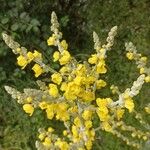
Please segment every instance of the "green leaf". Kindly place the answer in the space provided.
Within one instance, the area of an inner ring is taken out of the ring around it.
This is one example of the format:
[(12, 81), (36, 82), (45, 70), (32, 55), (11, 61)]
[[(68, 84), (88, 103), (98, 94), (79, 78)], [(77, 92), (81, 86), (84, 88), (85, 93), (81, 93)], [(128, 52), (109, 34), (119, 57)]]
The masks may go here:
[(36, 19), (32, 19), (30, 23), (34, 26), (40, 26), (40, 22)]
[(16, 23), (12, 25), (11, 28), (12, 31), (16, 31), (18, 28), (19, 27), (17, 23)]
[(22, 19), (26, 17), (27, 13), (26, 12), (22, 12), (20, 15), (21, 20)]
[(4, 24), (8, 23), (9, 19), (10, 18), (3, 18), (1, 21), (2, 24)]

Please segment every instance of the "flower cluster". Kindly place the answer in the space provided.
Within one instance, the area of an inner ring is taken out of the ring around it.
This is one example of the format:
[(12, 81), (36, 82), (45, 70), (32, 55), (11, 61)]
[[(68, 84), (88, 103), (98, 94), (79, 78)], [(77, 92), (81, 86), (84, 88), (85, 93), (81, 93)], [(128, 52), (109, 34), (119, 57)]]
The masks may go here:
[[(101, 76), (107, 72), (107, 66), (105, 61), (107, 57), (107, 52), (111, 50), (114, 42), (114, 38), (116, 34), (117, 28), (116, 26), (111, 29), (106, 40), (106, 44), (101, 45), (98, 36), (94, 31), (93, 36), (95, 53), (90, 55), (89, 59), (84, 62), (79, 62), (70, 54), (68, 45), (65, 39), (62, 38), (62, 34), (59, 30), (59, 25), (56, 14), (53, 11), (51, 19), (52, 27), (51, 25), (52, 36), (49, 37), (47, 41), (48, 46), (56, 47), (57, 49), (53, 54), (53, 61), (60, 63), (60, 69), (56, 71), (48, 65), (43, 63), (42, 54), (36, 50), (30, 51), (23, 47), (22, 47), (9, 36), (7, 34), (3, 34), (3, 38), (5, 42), (12, 50), (15, 54), (19, 55), (17, 58), (17, 63), (23, 70), (29, 63), (33, 64), (32, 70), (34, 71), (36, 78), (45, 73), (52, 73), (48, 81), (44, 82), (38, 79), (37, 82), (39, 89), (24, 89), (24, 92), (22, 93), (11, 87), (5, 86), (6, 91), (21, 104), (23, 105), (23, 110), (31, 117), (37, 107), (45, 112), (45, 116), (50, 120), (54, 119), (59, 120), (63, 123), (66, 128), (60, 136), (56, 134), (54, 129), (50, 127), (46, 130), (43, 128), (39, 129), (39, 136), (36, 142), (36, 146), (38, 150), (48, 150), (52, 149), (69, 150), (73, 149), (84, 150), (91, 150), (94, 141), (96, 137), (96, 131), (101, 130), (112, 133), (123, 140), (129, 145), (140, 149), (140, 144), (133, 140), (129, 140), (124, 133), (124, 131), (131, 132), (131, 138), (141, 138), (146, 142), (150, 136), (147, 130), (149, 129), (149, 124), (142, 119), (142, 116), (135, 111), (134, 97), (139, 93), (142, 87), (145, 82), (150, 82), (150, 68), (146, 67), (147, 58), (138, 54), (132, 43), (126, 44), (127, 55), (126, 55), (129, 60), (135, 60), (138, 68), (140, 69), (140, 76), (133, 82), (133, 86), (131, 88), (127, 88), (124, 92), (120, 92), (118, 87), (113, 85), (110, 88), (113, 94), (118, 94), (118, 100), (114, 100), (110, 97), (103, 97), (99, 94), (99, 91), (107, 86), (107, 82)], [(143, 126), (146, 127), (146, 131), (141, 130), (125, 124), (123, 120), (125, 112), (134, 114), (136, 119), (138, 119)], [(93, 123), (96, 116), (99, 120), (99, 122), (95, 127)], [(148, 104), (145, 108), (146, 113), (150, 113), (150, 108)]]

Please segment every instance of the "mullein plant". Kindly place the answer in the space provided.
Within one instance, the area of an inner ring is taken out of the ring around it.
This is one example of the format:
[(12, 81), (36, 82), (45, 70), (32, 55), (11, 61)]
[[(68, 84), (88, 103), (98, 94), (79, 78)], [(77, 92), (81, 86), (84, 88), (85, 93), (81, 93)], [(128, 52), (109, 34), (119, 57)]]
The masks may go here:
[[(107, 73), (107, 69), (105, 60), (107, 57), (107, 52), (111, 50), (114, 42), (114, 38), (117, 33), (117, 26), (113, 27), (110, 31), (106, 40), (106, 44), (101, 45), (98, 35), (94, 32), (93, 33), (94, 45), (95, 53), (90, 56), (87, 61), (79, 62), (70, 54), (67, 42), (62, 38), (62, 34), (59, 30), (59, 25), (56, 14), (52, 11), (51, 20), (51, 31), (54, 33), (48, 38), (47, 42), (48, 46), (54, 46), (58, 49), (53, 54), (53, 61), (59, 63), (60, 67), (59, 71), (54, 70), (50, 65), (44, 64), (42, 54), (36, 50), (32, 51), (27, 51), (26, 47), (22, 47), (9, 36), (5, 33), (1, 34), (5, 42), (17, 56), (17, 64), (23, 69), (32, 62), (32, 69), (36, 78), (50, 72), (49, 81), (45, 82), (37, 80), (38, 89), (29, 89), (31, 88), (24, 89), (23, 93), (9, 86), (5, 86), (6, 91), (11, 94), (12, 98), (17, 99), (17, 102), (22, 105), (23, 110), (31, 117), (37, 107), (43, 111), (44, 111), (46, 118), (52, 120), (59, 120), (64, 124), (65, 128), (63, 131), (62, 135), (57, 135), (54, 128), (50, 127), (46, 129), (41, 127), (39, 130), (39, 135), (35, 145), (38, 150), (53, 150), (57, 149), (64, 150), (91, 150), (95, 139), (96, 139), (96, 131), (102, 130), (109, 132), (121, 139), (127, 144), (136, 148), (141, 148), (141, 143), (149, 140), (150, 135), (149, 131), (150, 127), (148, 123), (142, 119), (142, 114), (137, 112), (135, 109), (134, 97), (138, 95), (144, 83), (150, 83), (150, 68), (147, 67), (147, 58), (138, 53), (135, 47), (132, 43), (126, 43), (127, 59), (135, 61), (139, 70), (139, 76), (135, 82), (134, 80), (132, 87), (128, 88), (124, 91), (120, 92), (118, 87), (113, 85), (110, 88), (113, 94), (117, 94), (118, 100), (114, 100), (110, 97), (103, 97), (97, 94), (101, 89), (106, 87), (107, 83), (102, 79), (102, 75)], [(139, 122), (144, 126), (144, 130), (138, 129), (132, 125), (127, 125), (123, 120), (126, 111), (128, 115), (132, 113)], [(150, 104), (145, 106), (145, 112), (150, 114)], [(96, 115), (99, 121), (96, 127), (93, 123)], [(128, 131), (129, 135), (126, 134)]]

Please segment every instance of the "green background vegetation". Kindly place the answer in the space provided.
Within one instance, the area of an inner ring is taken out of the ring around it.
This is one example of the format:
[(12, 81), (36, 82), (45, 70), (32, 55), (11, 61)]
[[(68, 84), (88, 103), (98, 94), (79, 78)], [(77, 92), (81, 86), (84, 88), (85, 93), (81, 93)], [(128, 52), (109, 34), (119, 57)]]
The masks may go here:
[[(52, 54), (54, 50), (46, 45), (46, 40), (51, 33), (50, 30), (50, 15), (52, 11), (55, 11), (59, 19), (60, 24), (64, 37), (69, 43), (70, 52), (78, 59), (86, 59), (86, 56), (77, 54), (91, 54), (93, 50), (92, 32), (96, 30), (103, 44), (111, 27), (118, 25), (118, 33), (112, 51), (109, 52), (107, 61), (108, 67), (108, 73), (105, 78), (109, 85), (113, 84), (118, 85), (122, 91), (133, 84), (132, 83), (138, 76), (137, 70), (135, 64), (129, 61), (125, 57), (125, 49), (124, 42), (132, 41), (136, 46), (139, 52), (145, 55), (150, 59), (150, 4), (150, 0), (0, 0), (0, 33), (5, 31), (23, 46), (30, 50), (37, 49), (42, 52), (45, 58), (45, 62), (50, 62), (54, 67), (58, 67), (52, 63)], [(31, 118), (23, 112), (22, 109), (16, 101), (12, 99), (4, 90), (4, 85), (9, 85), (21, 90), (27, 87), (37, 87), (32, 72), (28, 67), (25, 71), (21, 70), (16, 64), (16, 57), (5, 44), (0, 36), (0, 149), (9, 150), (34, 150), (35, 148), (34, 144), (37, 137), (37, 129), (40, 127), (50, 125), (59, 127), (59, 122), (52, 123), (51, 121), (47, 121), (41, 111), (37, 110)], [(101, 150), (129, 150), (134, 148), (126, 146), (122, 141), (107, 133), (100, 132), (101, 139), (96, 139), (94, 149)], [(137, 110), (142, 111), (142, 109), (149, 100), (150, 92), (148, 92), (150, 85), (145, 84), (140, 94), (136, 98), (136, 106)], [(137, 126), (138, 126), (132, 117), (126, 117), (126, 121)], [(104, 90), (102, 95), (106, 96), (111, 95), (109, 90)]]

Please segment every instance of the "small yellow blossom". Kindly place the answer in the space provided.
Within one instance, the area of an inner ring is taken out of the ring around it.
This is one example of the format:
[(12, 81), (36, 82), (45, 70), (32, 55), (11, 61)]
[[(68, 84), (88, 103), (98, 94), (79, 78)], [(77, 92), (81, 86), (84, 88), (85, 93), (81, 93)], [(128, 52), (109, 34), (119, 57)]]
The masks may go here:
[(124, 111), (124, 109), (118, 108), (116, 111), (116, 115), (118, 120), (119, 120), (123, 117)]
[(48, 133), (49, 131), (50, 133), (54, 131), (55, 130), (51, 127), (49, 127), (48, 129)]
[(91, 55), (91, 56), (88, 60), (89, 63), (92, 64), (96, 64), (98, 59), (97, 54), (95, 54)]
[(65, 136), (68, 134), (67, 130), (64, 130), (63, 133), (64, 137)]
[(89, 121), (85, 121), (85, 127), (89, 129), (90, 128), (92, 127), (92, 121), (88, 120)]
[(54, 107), (55, 109), (54, 105), (49, 105), (46, 110), (47, 118), (49, 119), (53, 119), (54, 115)]
[(98, 108), (97, 113), (101, 121), (108, 121), (108, 120), (110, 117), (108, 113), (108, 111), (107, 107), (100, 107), (102, 108)]
[(129, 60), (133, 60), (134, 56), (132, 52), (128, 52), (126, 55), (126, 56)]
[(39, 64), (35, 64), (32, 68), (32, 69), (35, 73), (35, 77), (36, 77), (40, 76), (43, 72), (43, 70)]
[(96, 78), (93, 76), (89, 76), (85, 78), (83, 78), (83, 81), (85, 81), (85, 84), (93, 84), (95, 82)]
[(66, 41), (67, 40), (62, 40), (61, 42), (61, 46), (65, 49), (63, 50), (67, 50), (68, 49), (68, 45)]
[(60, 57), (60, 53), (57, 51), (55, 51), (53, 55), (53, 58), (54, 62), (58, 61)]
[(91, 91), (86, 91), (84, 92), (82, 97), (84, 101), (91, 101), (95, 100), (95, 93)]
[(59, 61), (61, 65), (65, 65), (66, 64), (70, 61), (71, 57), (70, 53), (68, 51), (64, 50), (62, 53), (62, 55), (60, 59), (59, 60)]
[(41, 59), (42, 58), (42, 54), (35, 50), (34, 51), (33, 55), (34, 57), (35, 58)]
[(99, 107), (105, 107), (109, 104), (111, 104), (112, 100), (111, 98), (98, 98), (97, 97), (96, 102)]
[(40, 133), (38, 137), (41, 141), (44, 139), (46, 135), (44, 134), (46, 133)]
[(106, 73), (107, 71), (106, 67), (105, 66), (105, 61), (103, 60), (99, 60), (101, 61), (97, 64), (96, 68), (96, 72), (102, 74)]
[(31, 117), (34, 111), (34, 106), (33, 108), (32, 104), (24, 104), (23, 106), (23, 110), (28, 114), (29, 114)]
[(16, 50), (18, 53), (21, 52), (21, 48), (17, 48)]
[(67, 88), (67, 83), (66, 82), (62, 82), (60, 89), (61, 91), (65, 91)]
[(47, 42), (48, 46), (56, 45), (55, 44), (55, 38), (56, 37), (52, 36), (48, 38)]
[(97, 89), (101, 89), (101, 88), (106, 86), (107, 85), (105, 81), (100, 79), (101, 80), (97, 80), (96, 83), (96, 87)]
[(85, 145), (87, 150), (91, 150), (92, 148), (92, 140), (91, 142), (90, 140), (86, 142)]
[(145, 107), (145, 111), (149, 114), (150, 114), (150, 106), (146, 106), (148, 107)]
[(44, 101), (43, 101), (39, 103), (39, 107), (43, 110), (47, 108), (48, 106), (48, 104)]
[(140, 68), (140, 74), (146, 73), (145, 72), (145, 68), (141, 67), (143, 68)]
[(83, 119), (86, 120), (91, 120), (92, 115), (92, 111), (88, 110), (84, 110), (83, 114), (82, 115)]
[(125, 99), (125, 108), (127, 108), (131, 114), (131, 112), (132, 112), (134, 108), (134, 104), (133, 99), (129, 97), (130, 98)]
[(43, 145), (49, 147), (51, 144), (51, 139), (48, 137), (46, 137), (43, 143)]
[(64, 94), (64, 96), (66, 99), (71, 101), (76, 99), (77, 97), (75, 94), (71, 93), (68, 92), (70, 91), (66, 91)]
[(32, 52), (28, 52), (27, 54), (28, 62), (29, 64), (34, 58), (34, 56)]
[(148, 83), (150, 82), (150, 75), (145, 77), (145, 82)]
[(141, 57), (141, 59), (140, 60), (146, 63), (147, 61), (147, 57)]
[(146, 140), (148, 139), (147, 136), (143, 136), (143, 140), (147, 141)]
[(71, 130), (73, 134), (73, 135), (75, 138), (79, 136), (78, 132), (78, 128), (74, 125), (72, 126), (72, 130)]
[(59, 140), (55, 142), (55, 145), (59, 147), (60, 150), (69, 150), (69, 146), (67, 142)]
[(27, 60), (24, 56), (20, 55), (21, 56), (17, 57), (17, 64), (22, 67), (23, 70), (25, 68), (27, 64)]
[(112, 128), (110, 124), (109, 123), (105, 121), (106, 122), (102, 122), (102, 129), (103, 129), (108, 132), (112, 132)]
[(31, 98), (33, 97), (27, 97), (26, 101), (29, 103), (31, 103), (33, 99)]
[(80, 127), (81, 125), (81, 119), (80, 121), (79, 117), (76, 117), (74, 120), (74, 125), (75, 123), (76, 127)]
[(81, 84), (83, 80), (83, 77), (79, 76), (78, 76), (74, 79), (74, 83), (78, 85), (82, 85)]
[(68, 67), (64, 66), (58, 71), (62, 74), (66, 74), (65, 73), (69, 72), (70, 69)]
[(57, 97), (59, 93), (58, 92), (57, 85), (53, 84), (49, 84), (49, 89), (50, 87), (49, 92), (49, 94), (54, 97)]
[(51, 77), (53, 82), (59, 85), (62, 81), (62, 77), (60, 73), (54, 73), (54, 75), (53, 73)]

